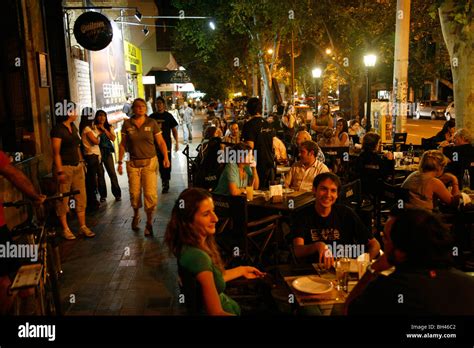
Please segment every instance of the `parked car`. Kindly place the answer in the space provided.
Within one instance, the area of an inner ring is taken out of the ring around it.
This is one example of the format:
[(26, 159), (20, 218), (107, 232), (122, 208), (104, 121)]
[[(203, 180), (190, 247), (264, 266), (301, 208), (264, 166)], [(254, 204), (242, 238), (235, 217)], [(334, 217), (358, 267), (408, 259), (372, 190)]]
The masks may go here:
[(429, 117), (433, 120), (440, 118), (445, 118), (445, 112), (447, 106), (445, 102), (439, 101), (423, 101), (418, 103), (414, 118), (418, 119), (421, 117)]
[(446, 110), (445, 115), (447, 121), (451, 120), (449, 119), (454, 119), (456, 118), (455, 113), (455, 109), (454, 102), (452, 102), (447, 106)]

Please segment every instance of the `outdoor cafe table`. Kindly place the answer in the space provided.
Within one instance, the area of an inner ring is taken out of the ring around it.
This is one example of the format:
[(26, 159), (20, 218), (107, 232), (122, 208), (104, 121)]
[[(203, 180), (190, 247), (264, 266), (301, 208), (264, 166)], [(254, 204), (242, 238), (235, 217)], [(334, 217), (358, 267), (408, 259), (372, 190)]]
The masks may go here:
[[(314, 205), (315, 200), (314, 195), (310, 192), (295, 191), (295, 192), (286, 195), (281, 202), (273, 203), (272, 200), (266, 201), (263, 195), (254, 196), (253, 200), (247, 202), (248, 211), (258, 214), (264, 213), (265, 214), (280, 214), (289, 226), (293, 226), (297, 214), (305, 208)], [(285, 239), (283, 230), (281, 226), (278, 229), (276, 238), (279, 243), (283, 243)]]
[(247, 207), (252, 208), (263, 209), (267, 211), (271, 211), (285, 215), (291, 215), (296, 212), (298, 212), (305, 208), (314, 204), (315, 200), (313, 193), (309, 192), (296, 191), (288, 194), (283, 198), (282, 202), (274, 203), (272, 199), (266, 202), (263, 195), (254, 196), (254, 200), (247, 202)]
[[(277, 267), (279, 278), (277, 287), (273, 293), (274, 298), (278, 300), (284, 300), (288, 301), (290, 295), (293, 295), (295, 300), (294, 304), (301, 307), (318, 305), (324, 315), (330, 315), (334, 305), (343, 305), (348, 297), (348, 293), (336, 287), (336, 278), (334, 269), (327, 271), (321, 270), (321, 264), (303, 264), (301, 265), (281, 265)], [(294, 289), (292, 285), (293, 281), (302, 276), (313, 276), (322, 278), (332, 282), (334, 287), (331, 291), (323, 294), (307, 294)], [(349, 290), (355, 286), (355, 282), (351, 280), (349, 283)]]

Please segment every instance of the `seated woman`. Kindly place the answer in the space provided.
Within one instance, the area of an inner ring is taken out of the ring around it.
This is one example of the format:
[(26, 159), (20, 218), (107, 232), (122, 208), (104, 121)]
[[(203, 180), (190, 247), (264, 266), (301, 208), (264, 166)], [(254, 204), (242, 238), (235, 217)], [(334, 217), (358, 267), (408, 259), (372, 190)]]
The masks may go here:
[(323, 132), (321, 137), (318, 142), (318, 144), (321, 148), (332, 147), (337, 147), (339, 146), (333, 129), (331, 128), (326, 128)]
[(165, 241), (169, 249), (178, 260), (178, 270), (182, 284), (183, 291), (186, 297), (186, 302), (193, 314), (222, 315), (240, 315), (239, 305), (224, 293), (226, 282), (241, 277), (251, 279), (264, 276), (264, 274), (254, 267), (242, 266), (231, 269), (225, 271), (214, 237), (216, 224), (218, 219), (214, 211), (214, 205), (211, 194), (205, 190), (197, 188), (190, 188), (183, 191), (177, 199), (172, 211), (170, 220), (165, 233)]
[(338, 120), (337, 119), (336, 125), (335, 138), (335, 142), (337, 146), (342, 147), (349, 146), (349, 139), (347, 122), (343, 119), (342, 118)]
[[(409, 191), (409, 202), (405, 205), (409, 208), (421, 208), (429, 210), (433, 210), (434, 207), (433, 198), (438, 198), (444, 203), (448, 205), (456, 205), (459, 200), (459, 186), (457, 178), (453, 174), (447, 173), (443, 174), (445, 166), (448, 162), (448, 158), (442, 154), (440, 150), (430, 150), (423, 153), (419, 166), (419, 170), (409, 175), (401, 186)], [(447, 184), (452, 186), (451, 192), (446, 188)]]
[(453, 143), (453, 138), (455, 131), (455, 120), (448, 120), (450, 121), (446, 121), (442, 128), (434, 137), (430, 138), (430, 141), (436, 144), (438, 144), (439, 148), (442, 148), (448, 146)]
[(246, 192), (246, 187), (253, 183), (252, 185), (254, 189), (259, 189), (259, 179), (250, 146), (244, 143), (239, 143), (229, 150), (221, 152), (222, 157), (217, 159), (219, 163), (227, 163), (219, 179), (217, 186), (213, 192), (217, 194), (236, 196)]
[[(349, 121), (349, 123), (348, 134), (351, 136), (357, 137), (357, 139), (361, 139), (365, 134), (366, 133), (364, 127), (363, 129), (359, 122), (359, 121), (355, 119), (353, 119)], [(359, 143), (359, 141), (356, 141), (356, 143)]]

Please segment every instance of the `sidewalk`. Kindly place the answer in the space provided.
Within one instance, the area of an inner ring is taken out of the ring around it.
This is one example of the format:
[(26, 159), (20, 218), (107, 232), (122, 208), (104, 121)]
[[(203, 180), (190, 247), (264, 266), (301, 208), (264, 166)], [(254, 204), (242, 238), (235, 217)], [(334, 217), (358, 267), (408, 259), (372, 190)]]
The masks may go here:
[[(60, 287), (64, 315), (174, 315), (185, 314), (185, 305), (178, 303), (179, 291), (177, 276), (177, 266), (175, 258), (169, 254), (163, 242), (163, 237), (173, 204), (181, 191), (187, 187), (187, 176), (186, 157), (181, 153), (184, 149), (182, 127), (179, 128), (180, 152), (172, 152), (172, 175), (169, 194), (161, 194), (161, 179), (158, 179), (158, 205), (153, 224), (154, 237), (144, 237), (145, 213), (141, 210), (140, 230), (136, 232), (131, 229), (133, 211), (130, 205), (126, 172), (118, 178), (122, 191), (122, 201), (116, 203), (110, 191), (110, 181), (106, 178), (109, 192), (108, 199), (97, 212), (87, 215), (87, 223), (96, 234), (96, 238), (88, 239), (79, 238), (73, 241), (61, 241), (61, 255), (64, 273), (60, 281)], [(197, 114), (194, 122), (192, 150), (200, 143), (204, 115)], [(76, 220), (71, 224), (74, 231), (78, 230)]]

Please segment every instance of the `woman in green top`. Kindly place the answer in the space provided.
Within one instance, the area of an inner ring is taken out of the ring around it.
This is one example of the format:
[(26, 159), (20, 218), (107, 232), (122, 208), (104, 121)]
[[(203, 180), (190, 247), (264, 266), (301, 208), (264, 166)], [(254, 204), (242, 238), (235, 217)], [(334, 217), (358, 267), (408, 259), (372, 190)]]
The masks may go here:
[[(183, 191), (178, 198), (173, 208), (165, 234), (165, 241), (171, 251), (176, 257), (178, 261), (178, 267), (186, 300), (200, 302), (195, 312), (211, 315), (240, 315), (240, 309), (238, 304), (224, 293), (226, 282), (242, 276), (249, 279), (265, 276), (258, 269), (248, 266), (242, 266), (231, 269), (225, 271), (214, 237), (216, 224), (218, 219), (214, 211), (214, 205), (211, 194), (205, 190), (197, 188), (191, 188)], [(197, 296), (201, 298), (192, 299)]]
[(254, 160), (251, 147), (245, 143), (241, 142), (232, 147), (231, 149), (227, 148), (221, 151), (218, 157), (218, 163), (227, 163), (219, 179), (217, 186), (213, 192), (217, 194), (237, 196), (246, 192), (246, 187), (251, 185), (255, 189), (259, 189), (259, 179), (256, 167), (256, 161)]

